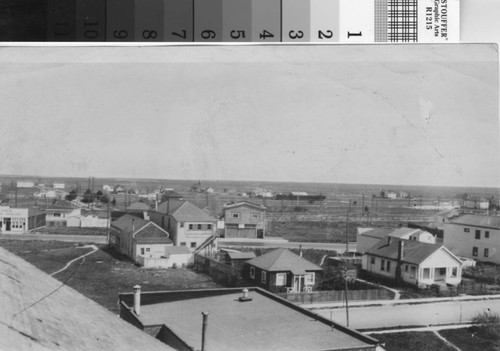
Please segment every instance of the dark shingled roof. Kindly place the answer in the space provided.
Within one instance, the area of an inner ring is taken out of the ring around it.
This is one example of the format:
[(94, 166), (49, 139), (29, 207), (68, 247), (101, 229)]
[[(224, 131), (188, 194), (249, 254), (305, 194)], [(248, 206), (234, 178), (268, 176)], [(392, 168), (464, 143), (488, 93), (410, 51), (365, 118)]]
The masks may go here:
[(249, 264), (269, 272), (278, 272), (291, 271), (294, 275), (304, 274), (308, 271), (320, 271), (324, 270), (320, 267), (284, 248), (280, 248), (255, 258), (247, 262)]
[(421, 263), (435, 252), (444, 247), (442, 245), (425, 243), (412, 240), (404, 240), (392, 239), (389, 245), (388, 243), (388, 239), (382, 239), (365, 253), (389, 259), (397, 260), (398, 256), (398, 246), (400, 241), (404, 241), (404, 254), (403, 261), (408, 263), (419, 264)]
[(255, 253), (253, 252), (236, 252), (228, 251), (227, 254), (231, 260), (246, 259), (252, 259), (256, 257)]
[(467, 214), (459, 217), (450, 221), (450, 223), (462, 225), (466, 225), (473, 226), (483, 227), (495, 229), (500, 229), (500, 216), (493, 216), (479, 215)]
[(158, 243), (171, 244), (172, 242), (169, 237), (169, 233), (159, 227), (152, 222), (147, 221), (143, 219), (133, 216), (129, 214), (126, 214), (118, 219), (112, 222), (112, 226), (124, 232), (131, 233), (131, 232), (136, 233), (134, 237), (135, 241), (140, 244), (154, 244)]
[(384, 238), (390, 233), (395, 230), (393, 229), (395, 228), (388, 228), (382, 227), (384, 228), (376, 228), (360, 233), (360, 235), (370, 237), (376, 238), (380, 238), (380, 239)]

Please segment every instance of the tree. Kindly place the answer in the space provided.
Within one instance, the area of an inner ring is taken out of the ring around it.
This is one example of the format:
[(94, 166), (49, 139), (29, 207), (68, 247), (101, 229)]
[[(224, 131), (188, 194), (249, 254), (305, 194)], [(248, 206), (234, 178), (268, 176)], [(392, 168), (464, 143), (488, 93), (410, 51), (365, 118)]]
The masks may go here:
[(104, 194), (100, 196), (99, 195), (98, 200), (101, 202), (105, 204), (109, 202), (110, 201), (109, 197), (105, 194)]
[(95, 197), (97, 201), (101, 201), (102, 203), (101, 198), (104, 195), (102, 191), (100, 190), (98, 190), (95, 195)]
[(76, 189), (74, 189), (70, 191), (68, 195), (65, 196), (65, 199), (68, 201), (72, 201), (76, 199), (77, 198), (77, 194)]
[(89, 189), (87, 189), (84, 193), (81, 202), (84, 203), (90, 203), (94, 201), (94, 199), (95, 195), (93, 195), (91, 190)]
[(116, 204), (116, 200), (114, 197), (111, 202), (111, 203), (114, 207)]

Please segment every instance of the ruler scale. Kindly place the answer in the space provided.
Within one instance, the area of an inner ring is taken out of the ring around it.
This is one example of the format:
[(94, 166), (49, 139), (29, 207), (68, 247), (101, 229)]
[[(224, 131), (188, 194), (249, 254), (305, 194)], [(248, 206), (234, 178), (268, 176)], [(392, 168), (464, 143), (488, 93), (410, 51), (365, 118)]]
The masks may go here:
[(459, 42), (459, 20), (460, 0), (219, 0), (17, 0), (0, 0), (0, 41), (47, 41), (173, 42), (192, 42), (209, 43), (213, 42), (300, 43), (308, 42), (321, 43), (430, 43)]

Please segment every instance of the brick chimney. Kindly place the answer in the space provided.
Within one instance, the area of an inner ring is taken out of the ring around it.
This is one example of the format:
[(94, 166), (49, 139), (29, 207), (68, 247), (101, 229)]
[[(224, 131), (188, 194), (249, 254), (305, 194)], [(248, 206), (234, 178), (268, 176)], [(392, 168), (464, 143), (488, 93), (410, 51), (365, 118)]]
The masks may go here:
[(396, 282), (400, 283), (402, 280), (402, 259), (403, 261), (405, 255), (404, 252), (404, 240), (399, 239), (398, 244), (398, 251), (396, 269)]
[(141, 295), (141, 286), (139, 285), (137, 285), (133, 287), (134, 291), (134, 311), (137, 316), (141, 315), (140, 314)]

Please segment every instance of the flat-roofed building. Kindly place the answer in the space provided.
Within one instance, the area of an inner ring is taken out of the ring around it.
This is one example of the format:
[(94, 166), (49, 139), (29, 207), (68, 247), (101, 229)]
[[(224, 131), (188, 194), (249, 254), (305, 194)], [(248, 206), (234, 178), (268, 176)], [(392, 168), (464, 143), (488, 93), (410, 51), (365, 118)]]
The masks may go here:
[(45, 226), (46, 220), (46, 214), (35, 208), (18, 208), (4, 207), (0, 206), (0, 233), (22, 233), (41, 227)]
[(179, 351), (202, 350), (202, 313), (208, 313), (205, 337), (205, 350), (267, 351), (272, 350), (360, 350), (367, 351), (376, 350), (380, 345), (377, 340), (306, 310), (259, 288), (249, 288), (245, 298), (240, 288), (224, 289), (171, 291), (119, 294), (119, 300), (121, 317)]

